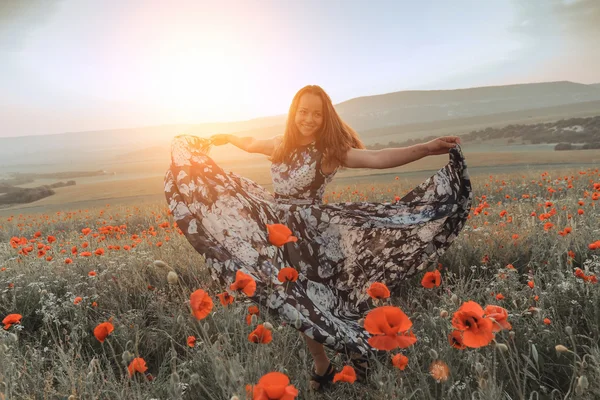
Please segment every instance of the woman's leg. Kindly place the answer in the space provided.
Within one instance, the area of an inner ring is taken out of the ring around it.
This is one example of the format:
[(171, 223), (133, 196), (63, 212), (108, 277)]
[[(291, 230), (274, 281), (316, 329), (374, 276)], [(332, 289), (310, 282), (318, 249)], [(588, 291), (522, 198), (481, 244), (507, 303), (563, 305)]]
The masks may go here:
[(327, 368), (329, 365), (330, 360), (328, 358), (325, 352), (324, 346), (320, 343), (310, 338), (301, 332), (302, 336), (304, 337), (310, 352), (313, 357), (315, 365), (315, 371), (317, 375), (323, 375), (327, 372)]

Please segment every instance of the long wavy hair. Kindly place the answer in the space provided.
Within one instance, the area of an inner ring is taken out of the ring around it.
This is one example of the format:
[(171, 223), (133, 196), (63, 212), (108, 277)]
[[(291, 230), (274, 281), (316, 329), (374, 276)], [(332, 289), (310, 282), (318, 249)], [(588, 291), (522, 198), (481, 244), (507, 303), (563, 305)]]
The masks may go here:
[(307, 85), (298, 91), (295, 95), (292, 101), (287, 118), (286, 126), (282, 142), (279, 145), (274, 151), (270, 161), (277, 163), (288, 162), (292, 151), (299, 146), (301, 135), (295, 123), (295, 118), (301, 96), (308, 93), (320, 96), (323, 106), (323, 123), (319, 131), (315, 134), (316, 138), (315, 145), (317, 149), (323, 153), (323, 163), (327, 164), (333, 161), (335, 161), (343, 168), (347, 151), (352, 148), (363, 149), (366, 148), (356, 132), (342, 120), (335, 109), (329, 96), (320, 86), (314, 85)]

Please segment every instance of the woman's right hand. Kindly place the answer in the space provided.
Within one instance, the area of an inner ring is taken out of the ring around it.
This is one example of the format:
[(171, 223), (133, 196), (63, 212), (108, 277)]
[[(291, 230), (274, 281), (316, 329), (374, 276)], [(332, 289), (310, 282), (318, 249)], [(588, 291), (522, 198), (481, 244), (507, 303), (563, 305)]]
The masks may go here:
[(211, 143), (216, 146), (224, 145), (231, 142), (229, 140), (230, 135), (228, 134), (215, 134), (210, 137)]

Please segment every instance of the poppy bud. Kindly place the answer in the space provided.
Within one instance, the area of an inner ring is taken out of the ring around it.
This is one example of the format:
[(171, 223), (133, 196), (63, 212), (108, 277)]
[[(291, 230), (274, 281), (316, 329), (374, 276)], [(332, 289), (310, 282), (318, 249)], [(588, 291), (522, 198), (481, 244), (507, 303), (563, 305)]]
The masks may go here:
[(571, 336), (572, 334), (572, 328), (570, 326), (566, 326), (565, 329), (565, 333), (566, 331), (567, 335)]
[(438, 358), (438, 354), (434, 349), (430, 349), (429, 352), (430, 357), (434, 359), (437, 359)]
[(232, 396), (230, 400), (240, 400), (238, 396), (237, 395), (233, 395), (235, 396)]
[(577, 385), (576, 389), (578, 389), (580, 394), (582, 394), (587, 390), (589, 386), (589, 382), (586, 376), (584, 375), (583, 375), (578, 378)]
[(509, 334), (510, 339), (514, 339), (515, 335), (515, 332), (514, 331), (510, 331)]
[(170, 269), (169, 265), (165, 262), (161, 260), (155, 260), (153, 263), (154, 266), (159, 268)]
[(127, 350), (125, 350), (122, 354), (122, 360), (123, 364), (128, 365), (131, 363), (131, 362), (135, 357), (132, 353)]
[(448, 316), (449, 315), (447, 310), (442, 309), (440, 312), (440, 317), (443, 318), (447, 318)]
[(478, 362), (476, 362), (475, 367), (476, 372), (480, 375), (483, 373), (484, 368), (482, 364)]
[(455, 294), (454, 293), (451, 297), (451, 301), (456, 305), (458, 306), (459, 304), (459, 300), (457, 295)]
[(185, 323), (185, 319), (182, 314), (178, 315), (177, 319), (177, 323), (180, 325), (184, 325)]
[(569, 349), (563, 345), (559, 344), (560, 345), (556, 345), (555, 348), (556, 352), (559, 353), (569, 352)]
[(507, 352), (508, 350), (508, 346), (502, 343), (498, 343), (496, 346), (499, 350), (503, 352)]
[(263, 325), (266, 329), (273, 330), (273, 328), (272, 324), (268, 322), (264, 322)]
[(195, 373), (190, 375), (190, 379), (191, 383), (196, 384), (198, 384), (200, 382), (200, 378), (199, 374)]
[(362, 327), (364, 327), (364, 320), (366, 319), (362, 318), (358, 320), (358, 325)]
[(257, 322), (257, 316), (256, 314), (252, 314), (251, 317), (251, 325), (255, 325)]
[(167, 279), (168, 283), (172, 285), (177, 284), (178, 280), (178, 276), (176, 272), (172, 271), (169, 271), (168, 275), (167, 273)]

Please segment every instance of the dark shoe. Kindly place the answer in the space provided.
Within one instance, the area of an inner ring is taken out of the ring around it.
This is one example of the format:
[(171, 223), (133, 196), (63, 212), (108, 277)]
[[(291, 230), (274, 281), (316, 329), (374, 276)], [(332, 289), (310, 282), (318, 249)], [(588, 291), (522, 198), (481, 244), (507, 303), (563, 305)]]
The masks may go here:
[(313, 368), (310, 380), (315, 382), (319, 384), (318, 388), (313, 390), (321, 391), (324, 387), (330, 385), (333, 380), (336, 370), (333, 364), (330, 362), (326, 371), (325, 375), (317, 375)]

